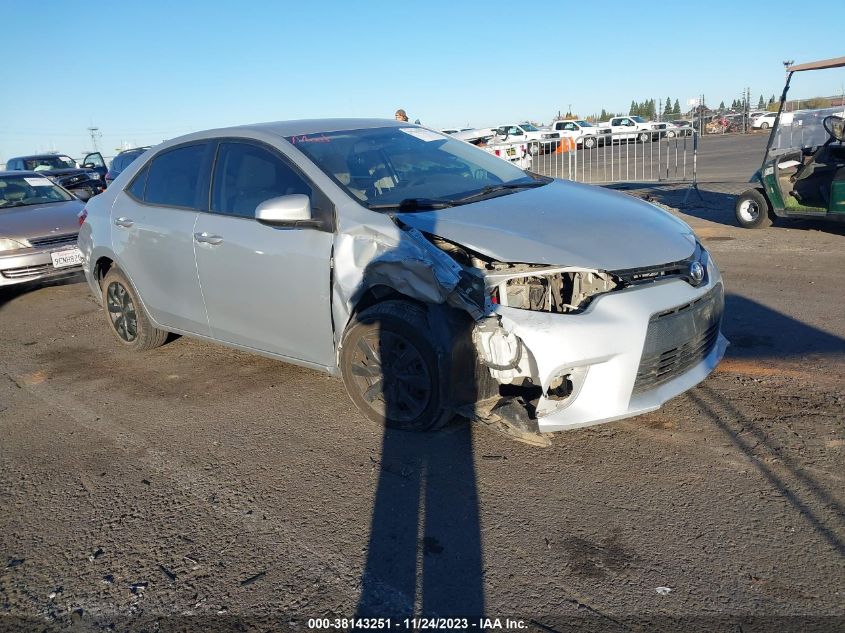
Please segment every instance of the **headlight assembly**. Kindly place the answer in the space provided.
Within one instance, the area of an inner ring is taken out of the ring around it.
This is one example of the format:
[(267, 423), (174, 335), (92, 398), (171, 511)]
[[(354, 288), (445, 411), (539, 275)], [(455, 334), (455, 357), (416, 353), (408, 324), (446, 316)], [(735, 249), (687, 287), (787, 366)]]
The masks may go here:
[(0, 252), (12, 251), (31, 247), (25, 240), (19, 241), (14, 240), (7, 238), (0, 238)]

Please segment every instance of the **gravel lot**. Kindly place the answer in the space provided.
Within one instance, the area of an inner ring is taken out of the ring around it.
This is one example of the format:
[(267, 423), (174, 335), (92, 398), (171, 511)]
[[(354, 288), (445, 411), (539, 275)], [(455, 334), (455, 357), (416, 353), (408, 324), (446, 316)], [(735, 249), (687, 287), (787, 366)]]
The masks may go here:
[[(748, 232), (733, 226), (730, 195), (705, 190), (703, 203), (694, 196), (683, 206), (683, 191), (662, 192), (657, 199), (691, 223), (722, 269), (728, 293), (724, 329), (733, 346), (715, 375), (652, 415), (554, 436), (552, 448), (531, 448), (481, 428), (455, 425), (433, 436), (384, 433), (353, 410), (339, 379), (184, 338), (141, 356), (124, 356), (110, 337), (98, 307), (80, 280), (0, 292), (0, 630), (127, 630), (308, 630), (308, 618), (384, 614), (391, 609), (442, 615), (483, 612), (491, 617), (520, 618), (534, 631), (695, 629), (708, 631), (841, 630), (845, 627), (845, 315), (845, 226), (801, 223)], [(751, 174), (756, 166), (742, 164), (733, 171)]]

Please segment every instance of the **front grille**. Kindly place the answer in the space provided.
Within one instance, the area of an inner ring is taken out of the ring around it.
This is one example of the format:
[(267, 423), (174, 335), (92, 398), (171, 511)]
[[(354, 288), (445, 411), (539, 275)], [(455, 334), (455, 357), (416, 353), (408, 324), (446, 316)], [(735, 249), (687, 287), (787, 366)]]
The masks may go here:
[(636, 394), (651, 390), (679, 376), (698, 363), (711, 352), (717, 340), (724, 306), (723, 287), (719, 284), (705, 295), (690, 303), (653, 315), (650, 320), (645, 343), (633, 391)]
[(690, 265), (693, 259), (688, 259), (670, 263), (637, 268), (613, 271), (613, 274), (621, 279), (628, 284), (636, 284), (654, 281), (660, 279), (678, 277), (682, 277), (688, 274)]
[(32, 266), (22, 267), (3, 270), (2, 274), (5, 278), (12, 279), (16, 279), (40, 275), (53, 269), (52, 264), (41, 264)]
[(33, 247), (36, 247), (70, 245), (76, 245), (78, 233), (69, 233), (71, 234), (53, 235), (27, 239)]

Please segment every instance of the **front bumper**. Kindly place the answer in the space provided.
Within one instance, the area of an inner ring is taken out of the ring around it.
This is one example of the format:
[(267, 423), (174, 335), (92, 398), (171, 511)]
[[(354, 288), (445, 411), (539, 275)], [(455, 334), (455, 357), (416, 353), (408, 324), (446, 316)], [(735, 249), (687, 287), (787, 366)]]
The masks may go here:
[[(711, 373), (723, 356), (728, 343), (716, 323), (706, 352), (694, 358), (677, 373), (645, 390), (636, 386), (652, 317), (710, 296), (718, 296), (721, 302), (722, 284), (718, 270), (712, 262), (708, 267), (708, 283), (697, 288), (681, 280), (666, 281), (609, 293), (596, 298), (583, 314), (565, 315), (503, 307), (497, 308), (502, 328), (518, 337), (531, 357), (531, 364), (542, 387), (543, 394), (535, 407), (539, 431), (550, 432), (587, 426), (637, 415), (655, 410), (668, 400), (691, 388)], [(574, 386), (567, 398), (550, 398), (549, 389), (560, 376), (568, 376)]]
[(65, 276), (76, 273), (82, 270), (82, 265), (71, 266), (60, 268), (54, 268), (50, 253), (65, 251), (75, 248), (75, 244), (64, 244), (60, 246), (24, 249), (0, 256), (0, 287), (9, 286), (49, 278)]

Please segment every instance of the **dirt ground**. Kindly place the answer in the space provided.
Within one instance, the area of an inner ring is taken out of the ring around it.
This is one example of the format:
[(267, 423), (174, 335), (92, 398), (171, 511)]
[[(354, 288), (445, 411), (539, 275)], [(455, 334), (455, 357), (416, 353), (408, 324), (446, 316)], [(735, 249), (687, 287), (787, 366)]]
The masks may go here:
[(126, 356), (117, 347), (84, 283), (76, 281), (0, 292), (0, 630), (310, 630), (308, 618), (400, 613), (477, 614), (514, 620), (535, 631), (602, 630), (824, 631), (845, 629), (845, 225), (783, 224), (758, 232), (733, 227), (730, 196), (711, 191), (682, 205), (683, 192), (664, 192), (658, 200), (680, 208), (722, 268), (728, 294), (724, 330), (732, 344), (722, 365), (707, 381), (650, 416), (555, 435), (548, 449), (532, 448), (481, 428), (458, 425), (427, 436), (380, 431), (354, 410), (339, 379), (184, 338), (141, 356)]

